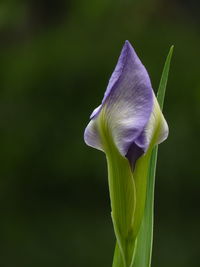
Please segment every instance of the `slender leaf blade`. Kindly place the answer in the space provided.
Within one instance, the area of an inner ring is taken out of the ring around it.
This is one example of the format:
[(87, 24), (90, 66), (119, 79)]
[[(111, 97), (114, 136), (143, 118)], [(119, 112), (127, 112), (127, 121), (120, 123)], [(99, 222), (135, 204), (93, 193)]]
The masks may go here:
[(163, 110), (163, 106), (165, 97), (166, 88), (169, 74), (170, 64), (173, 52), (174, 46), (171, 46), (170, 50), (166, 59), (162, 74), (158, 90), (157, 95), (157, 99), (160, 106), (161, 110)]
[[(158, 150), (158, 145), (153, 149), (150, 161), (148, 177), (147, 190), (146, 203), (144, 215), (139, 234), (137, 240), (137, 247), (135, 256), (135, 260), (132, 267), (150, 267), (151, 265), (152, 248), (153, 242), (153, 231), (154, 209), (154, 198), (155, 178), (157, 158)], [(167, 83), (169, 72), (171, 59), (173, 51), (173, 46), (172, 46), (166, 59), (161, 78), (158, 91), (157, 96), (158, 101), (162, 110), (164, 102), (165, 94)]]

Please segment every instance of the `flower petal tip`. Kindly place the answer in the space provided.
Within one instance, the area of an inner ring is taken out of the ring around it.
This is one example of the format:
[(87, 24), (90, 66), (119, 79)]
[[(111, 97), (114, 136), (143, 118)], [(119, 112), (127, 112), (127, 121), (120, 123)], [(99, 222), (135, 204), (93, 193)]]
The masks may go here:
[(99, 130), (101, 123), (99, 121), (99, 115), (103, 112), (103, 123), (112, 138), (113, 142), (123, 157), (124, 156), (128, 158), (132, 166), (134, 165), (137, 158), (146, 152), (152, 140), (157, 121), (157, 118), (162, 118), (161, 122), (162, 126), (157, 139), (156, 142), (159, 143), (165, 140), (168, 134), (168, 127), (157, 102), (151, 84), (149, 76), (144, 66), (141, 62), (134, 49), (128, 40), (126, 40), (115, 68), (112, 74), (102, 101), (101, 105), (96, 108), (90, 116), (91, 120), (86, 128), (84, 136), (85, 141), (88, 145), (103, 151), (105, 150)]

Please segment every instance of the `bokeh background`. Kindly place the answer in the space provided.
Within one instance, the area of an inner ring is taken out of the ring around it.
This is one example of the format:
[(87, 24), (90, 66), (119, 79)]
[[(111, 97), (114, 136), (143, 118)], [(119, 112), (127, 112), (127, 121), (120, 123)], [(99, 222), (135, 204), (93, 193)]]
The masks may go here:
[(7, 267), (87, 267), (107, 267), (111, 266), (115, 240), (111, 223), (105, 155), (86, 146), (83, 140), (83, 133), (91, 112), (100, 102), (124, 42), (127, 38), (132, 43), (151, 76), (153, 87), (157, 90), (164, 62), (170, 46), (174, 43), (175, 47), (167, 91), (164, 112), (170, 127), (170, 138), (160, 147), (156, 182), (155, 209), (155, 232), (153, 256), (153, 267), (199, 267), (200, 207), (199, 129), (200, 103), (199, 60), (200, 56), (200, 8), (199, 1), (173, 0), (59, 0), (55, 1), (41, 0), (1, 0), (0, 5), (0, 164), (0, 249), (0, 267)]

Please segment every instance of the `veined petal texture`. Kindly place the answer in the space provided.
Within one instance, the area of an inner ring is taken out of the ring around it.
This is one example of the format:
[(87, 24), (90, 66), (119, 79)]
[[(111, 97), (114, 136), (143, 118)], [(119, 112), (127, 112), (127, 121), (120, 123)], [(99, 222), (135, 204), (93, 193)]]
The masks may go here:
[[(154, 116), (159, 109), (156, 98), (155, 98), (149, 77), (147, 72), (130, 43), (127, 40), (124, 45), (114, 71), (110, 79), (101, 105), (95, 109), (91, 115), (91, 120), (85, 130), (84, 137), (86, 144), (87, 144), (100, 150), (105, 151), (105, 145), (99, 130), (102, 126), (102, 122), (112, 138), (114, 143), (122, 156), (126, 156), (133, 168), (138, 157), (145, 153), (154, 135), (154, 122), (157, 117), (161, 118), (162, 114), (158, 116)], [(163, 134), (166, 136), (167, 129), (159, 132), (158, 143), (164, 139)]]

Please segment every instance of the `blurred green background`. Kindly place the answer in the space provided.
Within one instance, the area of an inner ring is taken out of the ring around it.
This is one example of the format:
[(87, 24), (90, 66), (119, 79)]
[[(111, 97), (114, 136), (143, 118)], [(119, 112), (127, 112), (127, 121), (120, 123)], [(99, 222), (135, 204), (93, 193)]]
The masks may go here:
[(170, 138), (160, 147), (156, 182), (155, 209), (155, 232), (153, 256), (153, 267), (178, 267), (199, 266), (200, 208), (199, 130), (200, 102), (199, 64), (200, 52), (200, 32), (199, 1), (173, 0), (90, 0), (58, 0), (53, 2), (46, 0), (31, 0), (27, 1), (1, 0), (0, 5), (0, 152), (1, 163), (0, 170), (0, 208), (1, 212), (0, 227), (0, 267), (7, 267), (80, 267), (111, 267), (115, 239), (111, 223), (107, 179), (106, 163), (104, 154), (85, 146), (83, 139), (83, 132), (93, 108), (99, 105), (123, 44), (126, 38), (132, 43), (151, 76), (153, 87), (157, 90), (164, 62), (170, 46), (174, 44), (175, 48), (167, 91), (164, 113), (170, 128)]

